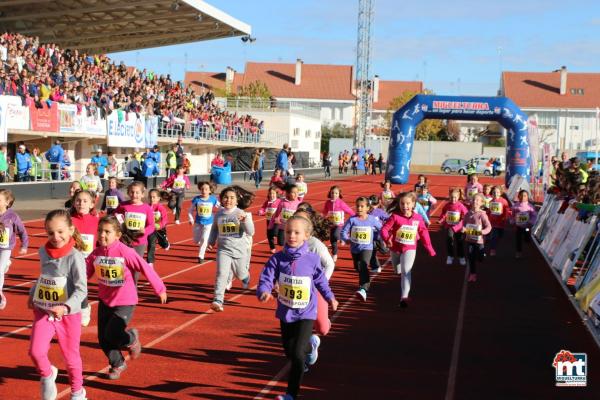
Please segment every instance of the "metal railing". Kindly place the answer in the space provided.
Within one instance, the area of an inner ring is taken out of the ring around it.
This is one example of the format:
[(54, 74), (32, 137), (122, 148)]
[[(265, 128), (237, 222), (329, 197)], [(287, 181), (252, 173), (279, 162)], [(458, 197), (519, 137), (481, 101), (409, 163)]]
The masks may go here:
[(260, 145), (267, 147), (278, 147), (284, 144), (287, 140), (287, 133), (278, 132), (238, 127), (230, 128), (224, 127), (217, 131), (214, 126), (210, 125), (187, 124), (162, 121), (159, 123), (158, 136), (165, 138), (176, 138), (180, 137), (202, 141), (233, 143), (240, 143)]
[(314, 118), (320, 118), (321, 114), (321, 110), (319, 106), (309, 102), (289, 101), (274, 100), (268, 99), (246, 98), (219, 98), (215, 100), (221, 107), (229, 111), (258, 112), (291, 112)]

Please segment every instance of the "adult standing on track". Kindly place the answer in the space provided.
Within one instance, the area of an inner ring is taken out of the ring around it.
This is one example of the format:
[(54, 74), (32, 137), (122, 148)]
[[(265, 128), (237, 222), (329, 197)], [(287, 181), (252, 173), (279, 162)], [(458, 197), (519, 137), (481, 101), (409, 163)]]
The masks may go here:
[(279, 152), (277, 156), (275, 169), (277, 169), (282, 170), (281, 175), (285, 182), (287, 176), (288, 166), (288, 152), (289, 146), (286, 142), (283, 146), (282, 150)]
[(90, 162), (96, 164), (98, 172), (98, 175), (101, 179), (104, 178), (105, 174), (106, 167), (108, 166), (108, 161), (106, 157), (102, 154), (102, 148), (98, 148), (97, 151), (96, 155), (91, 158)]
[(51, 172), (52, 180), (61, 180), (61, 173), (62, 165), (64, 158), (64, 149), (62, 148), (60, 140), (56, 140), (51, 148), (45, 153), (45, 157), (50, 164), (50, 168)]

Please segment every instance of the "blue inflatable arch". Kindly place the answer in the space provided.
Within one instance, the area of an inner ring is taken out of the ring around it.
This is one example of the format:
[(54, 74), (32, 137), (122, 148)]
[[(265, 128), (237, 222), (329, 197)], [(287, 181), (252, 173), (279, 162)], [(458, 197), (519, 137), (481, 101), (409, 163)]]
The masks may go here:
[(419, 123), (425, 119), (475, 120), (490, 121), (496, 121), (507, 129), (506, 166), (506, 175), (505, 180), (507, 187), (513, 176), (520, 175), (526, 178), (528, 183), (530, 176), (530, 150), (528, 140), (528, 116), (517, 107), (512, 100), (504, 97), (479, 97), (416, 95), (393, 115), (386, 176), (392, 183), (401, 184), (407, 183), (408, 179), (416, 128)]

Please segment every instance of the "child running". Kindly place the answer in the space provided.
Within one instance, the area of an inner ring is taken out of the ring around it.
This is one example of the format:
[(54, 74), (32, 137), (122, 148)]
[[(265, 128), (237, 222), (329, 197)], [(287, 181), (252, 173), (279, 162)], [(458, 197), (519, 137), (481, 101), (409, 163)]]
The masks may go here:
[(384, 207), (387, 207), (393, 200), (395, 196), (394, 192), (391, 189), (391, 181), (389, 180), (384, 180), (381, 185), (383, 190), (382, 191), (380, 195), (381, 201)]
[(141, 258), (144, 256), (147, 246), (148, 240), (148, 236), (154, 232), (154, 214), (152, 209), (148, 204), (144, 203), (145, 187), (143, 183), (138, 181), (133, 181), (128, 187), (127, 192), (130, 200), (120, 204), (115, 213), (122, 215), (127, 230), (137, 233), (137, 237), (130, 243)]
[(476, 271), (476, 262), (483, 262), (484, 256), (484, 242), (483, 237), (491, 231), (491, 226), (487, 214), (482, 209), (484, 202), (484, 195), (478, 192), (471, 200), (471, 208), (464, 218), (464, 226), (463, 230), (465, 234), (465, 240), (467, 244), (469, 261), (469, 271), (468, 282), (475, 282), (477, 278)]
[(217, 213), (215, 217), (217, 223), (212, 225), (209, 241), (210, 249), (218, 241), (216, 277), (214, 292), (214, 299), (211, 305), (211, 309), (216, 312), (223, 312), (223, 307), (225, 290), (228, 284), (230, 271), (243, 283), (243, 288), (247, 289), (249, 285), (248, 261), (249, 253), (246, 240), (244, 233), (253, 236), (255, 231), (252, 220), (238, 206), (245, 208), (250, 205), (253, 199), (253, 194), (242, 197), (233, 187), (227, 187), (220, 194), (220, 202), (222, 207)]
[(328, 199), (325, 203), (324, 208), (322, 213), (333, 225), (330, 232), (330, 241), (332, 249), (332, 257), (335, 263), (337, 262), (338, 246), (338, 242), (340, 239), (340, 233), (345, 221), (345, 214), (351, 216), (355, 215), (354, 211), (343, 201), (343, 197), (339, 186), (332, 186), (329, 191), (328, 195)]
[(421, 216), (414, 212), (416, 200), (415, 194), (411, 192), (407, 193), (403, 193), (396, 197), (388, 209), (390, 216), (388, 220), (383, 226), (381, 232), (382, 237), (387, 243), (392, 253), (392, 263), (394, 266), (397, 274), (401, 274), (401, 297), (400, 306), (405, 309), (411, 300), (409, 296), (411, 285), (411, 270), (413, 266), (416, 255), (416, 243), (420, 240), (432, 258), (436, 254), (431, 244), (429, 233), (425, 225)]
[(429, 217), (431, 211), (431, 207), (437, 204), (437, 200), (433, 197), (429, 191), (426, 183), (418, 188), (417, 195), (417, 199), (418, 203), (422, 206), (427, 216)]
[(98, 341), (109, 362), (108, 378), (112, 380), (119, 379), (122, 373), (127, 367), (121, 350), (126, 349), (132, 359), (138, 358), (142, 349), (137, 328), (125, 329), (130, 323), (138, 298), (134, 274), (141, 272), (146, 277), (162, 304), (166, 304), (167, 296), (165, 285), (152, 267), (148, 264), (128, 245), (131, 241), (131, 237), (114, 216), (105, 216), (99, 221), (98, 236), (98, 246), (86, 260), (88, 280), (95, 274), (98, 281)]
[(492, 198), (489, 205), (488, 211), (488, 215), (492, 228), (487, 243), (489, 247), (489, 252), (490, 256), (495, 256), (498, 242), (503, 237), (506, 224), (509, 220), (512, 213), (509, 205), (506, 199), (502, 195), (502, 189), (498, 186), (494, 186), (491, 192), (492, 194)]
[(269, 183), (269, 186), (274, 186), (281, 190), (282, 190), (284, 186), (284, 182), (282, 177), (281, 175), (282, 171), (278, 169), (275, 169)]
[(447, 255), (446, 265), (453, 265), (455, 254), (459, 259), (460, 265), (466, 265), (466, 260), (464, 256), (464, 245), (463, 220), (468, 211), (466, 207), (463, 203), (462, 189), (456, 188), (451, 188), (449, 192), (449, 202), (443, 206), (440, 220), (447, 233), (446, 237)]
[(275, 282), (279, 283), (279, 294), (277, 298), (277, 305), (276, 316), (280, 321), (281, 335), (285, 354), (291, 361), (291, 367), (286, 394), (276, 398), (283, 400), (293, 400), (297, 398), (299, 390), (305, 369), (305, 364), (312, 365), (317, 361), (317, 348), (312, 348), (310, 341), (314, 322), (317, 316), (317, 291), (325, 298), (335, 312), (338, 303), (333, 294), (321, 266), (318, 255), (310, 252), (306, 242), (310, 236), (312, 226), (309, 220), (298, 216), (293, 216), (288, 219), (285, 229), (286, 244), (283, 250), (273, 255), (267, 262), (261, 274), (257, 292), (257, 296), (261, 302), (266, 302), (273, 298), (271, 293)]
[(301, 203), (308, 192), (308, 187), (306, 182), (305, 181), (305, 176), (302, 174), (298, 174), (296, 180), (295, 185), (297, 186), (298, 190), (298, 198)]
[(167, 237), (167, 233), (166, 229), (168, 221), (167, 209), (161, 202), (161, 195), (159, 189), (151, 189), (148, 193), (149, 204), (153, 212), (154, 231), (148, 236), (147, 261), (150, 266), (154, 267), (156, 248), (157, 244), (167, 251), (170, 246)]
[(285, 192), (285, 198), (281, 199), (274, 214), (269, 223), (268, 229), (274, 229), (277, 224), (278, 226), (277, 235), (278, 239), (278, 243), (281, 247), (284, 243), (284, 235), (286, 222), (295, 212), (300, 202), (298, 199), (298, 188), (292, 184), (286, 184), (284, 188)]
[(214, 190), (214, 185), (206, 181), (202, 181), (197, 184), (198, 189), (200, 194), (192, 199), (188, 215), (188, 222), (193, 225), (193, 241), (199, 246), (198, 259), (198, 263), (203, 263), (211, 229), (213, 224), (213, 212), (214, 208), (219, 206), (219, 202), (213, 194)]
[[(388, 254), (389, 250), (386, 245), (384, 240), (381, 239), (380, 231), (375, 231), (373, 240), (375, 246), (371, 257), (370, 266), (372, 272), (379, 273), (383, 270), (377, 255), (377, 250), (384, 254)], [(369, 201), (371, 208), (369, 214), (374, 217), (383, 225), (389, 217), (389, 215), (382, 206), (380, 198), (376, 195), (372, 195), (369, 197)]]
[(469, 204), (477, 193), (482, 193), (483, 189), (482, 185), (478, 182), (478, 176), (475, 174), (470, 174), (467, 178), (468, 183), (467, 184), (465, 188), (466, 198), (466, 202)]
[(21, 243), (19, 254), (23, 255), (27, 253), (28, 243), (28, 235), (25, 227), (20, 217), (15, 211), (11, 209), (15, 201), (12, 191), (5, 189), (0, 189), (0, 310), (6, 309), (7, 300), (3, 292), (3, 287), (6, 274), (11, 264), (10, 256), (16, 244), (16, 236), (19, 236)]
[(486, 210), (488, 210), (490, 206), (490, 203), (493, 197), (491, 191), (492, 193), (492, 185), (488, 184), (484, 184), (482, 187), (482, 193), (484, 197), (484, 203), (482, 208)]
[(428, 185), (428, 180), (426, 176), (421, 174), (418, 176), (418, 180), (416, 184), (415, 182), (414, 189), (414, 190), (416, 193), (420, 193), (420, 190)]
[(69, 187), (68, 198), (67, 200), (66, 200), (64, 205), (65, 209), (70, 210), (72, 206), (72, 203), (73, 197), (77, 191), (82, 190), (82, 187), (79, 181), (72, 181)]
[(57, 368), (51, 364), (48, 355), (52, 340), (55, 334), (66, 365), (71, 389), (71, 400), (86, 400), (86, 392), (83, 386), (83, 371), (80, 353), (81, 321), (81, 304), (87, 296), (87, 282), (85, 274), (85, 260), (81, 250), (84, 244), (72, 221), (68, 211), (60, 209), (49, 212), (45, 219), (45, 228), (48, 239), (47, 243), (39, 249), (41, 268), (41, 274), (29, 294), (29, 306), (34, 312), (29, 353), (37, 370), (41, 377), (40, 382), (42, 399), (56, 399), (57, 395), (56, 379), (58, 374)]
[(89, 163), (86, 168), (86, 175), (82, 176), (80, 180), (81, 185), (82, 189), (90, 191), (94, 196), (95, 199), (99, 197), (99, 193), (103, 191), (102, 183), (98, 175), (97, 167), (95, 163)]
[(359, 284), (357, 294), (361, 297), (363, 301), (366, 301), (370, 283), (369, 265), (374, 251), (374, 239), (375, 233), (381, 230), (382, 226), (381, 222), (373, 216), (369, 215), (370, 207), (369, 200), (365, 197), (360, 196), (356, 200), (356, 206), (357, 214), (347, 220), (342, 229), (342, 240), (351, 243), (351, 251), (354, 267), (359, 275)]
[(106, 211), (107, 215), (112, 215), (116, 210), (120, 204), (126, 201), (125, 195), (121, 192), (120, 188), (121, 184), (118, 178), (114, 177), (110, 177), (108, 180), (108, 188), (104, 194), (103, 201), (101, 207), (101, 211)]
[[(98, 229), (98, 224), (99, 218), (94, 207), (95, 197), (93, 193), (87, 190), (80, 190), (73, 197), (73, 204), (70, 213), (73, 225), (77, 228), (84, 246), (81, 251), (85, 258), (96, 248), (96, 237)], [(81, 305), (81, 324), (85, 327), (89, 325), (91, 317), (91, 307), (86, 296)]]
[(279, 226), (278, 224), (274, 224), (272, 228), (270, 228), (270, 223), (272, 218), (276, 211), (281, 200), (278, 196), (278, 192), (276, 187), (270, 186), (267, 193), (267, 198), (258, 212), (258, 216), (265, 216), (266, 220), (267, 230), (267, 236), (270, 252), (274, 254), (276, 252), (275, 245), (275, 238), (277, 237)]
[(511, 222), (516, 225), (516, 232), (515, 239), (516, 249), (515, 258), (521, 258), (522, 254), (522, 245), (523, 239), (526, 243), (530, 243), (530, 234), (529, 229), (535, 224), (537, 217), (537, 213), (534, 207), (529, 202), (529, 193), (525, 190), (520, 190), (518, 193), (518, 202), (513, 203), (512, 212), (512, 218)]
[(166, 181), (161, 184), (161, 188), (171, 192), (172, 197), (169, 203), (169, 207), (174, 210), (175, 222), (176, 224), (180, 224), (180, 216), (185, 196), (185, 190), (190, 190), (190, 183), (189, 178), (185, 175), (183, 165), (176, 168), (176, 174), (169, 177)]

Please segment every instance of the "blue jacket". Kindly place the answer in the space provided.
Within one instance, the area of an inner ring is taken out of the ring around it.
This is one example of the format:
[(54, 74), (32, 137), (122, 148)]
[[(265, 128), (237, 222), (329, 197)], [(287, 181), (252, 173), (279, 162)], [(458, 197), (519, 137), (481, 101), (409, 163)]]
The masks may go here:
[(95, 163), (97, 166), (99, 175), (104, 175), (105, 171), (105, 169), (108, 165), (107, 161), (107, 157), (95, 155), (90, 159), (91, 163)]
[(45, 154), (45, 158), (51, 163), (61, 163), (63, 160), (64, 151), (61, 145), (60, 144), (56, 144), (51, 147)]
[(286, 151), (285, 150), (281, 150), (278, 154), (276, 162), (276, 169), (280, 169), (284, 171), (287, 171), (288, 167), (288, 155)]
[(17, 152), (15, 160), (16, 160), (16, 164), (17, 172), (22, 174), (29, 173), (32, 167), (31, 158), (29, 153), (23, 153)]
[(158, 174), (159, 173), (157, 164), (156, 163), (153, 158), (149, 157), (147, 157), (144, 161), (142, 167), (142, 173), (144, 177), (150, 177)]
[(157, 165), (160, 165), (161, 159), (161, 153), (159, 152), (149, 151), (151, 152), (146, 153), (146, 158), (153, 158)]

